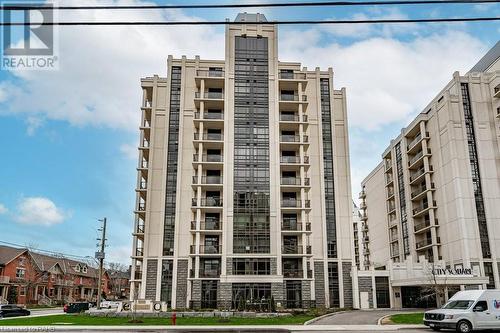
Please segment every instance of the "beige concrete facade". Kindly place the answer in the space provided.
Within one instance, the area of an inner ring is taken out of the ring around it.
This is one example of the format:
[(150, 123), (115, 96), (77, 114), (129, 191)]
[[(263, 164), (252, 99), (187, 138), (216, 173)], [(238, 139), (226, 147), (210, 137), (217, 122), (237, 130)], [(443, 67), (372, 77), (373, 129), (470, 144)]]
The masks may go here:
[(387, 262), (409, 265), (424, 261), (455, 269), (468, 268), (476, 272), (482, 288), (500, 288), (499, 270), (500, 260), (500, 153), (500, 42), (467, 74), (454, 73), (452, 79), (429, 104), (390, 144), (382, 156), (382, 162), (362, 181), (362, 215), (367, 222), (368, 230), (369, 266), (389, 269)]
[[(345, 89), (334, 90), (333, 71), (309, 70), (298, 63), (280, 62), (278, 58), (277, 27), (266, 22), (263, 15), (239, 14), (236, 23), (226, 26), (225, 60), (179, 59), (169, 56), (167, 64), (168, 78), (152, 77), (141, 79), (143, 97), (136, 204), (131, 289), (131, 298), (165, 303), (174, 308), (234, 308), (240, 306), (241, 297), (249, 304), (272, 296), (279, 306), (290, 308), (353, 306), (353, 232), (351, 201), (349, 154)], [(247, 225), (249, 235), (256, 235), (252, 240), (241, 238), (241, 231), (235, 229), (242, 217), (237, 207), (239, 189), (237, 174), (249, 174), (264, 185), (266, 218)], [(264, 175), (258, 179), (257, 160), (248, 160), (245, 168), (241, 169), (241, 125), (242, 118), (255, 137), (263, 133), (265, 144), (256, 143), (246, 148), (251, 154), (260, 149), (265, 152)], [(251, 117), (242, 116), (242, 90), (260, 96), (246, 105), (257, 105), (263, 101), (267, 113), (263, 129), (257, 127)], [(333, 190), (334, 215), (327, 222), (325, 186), (325, 149), (330, 149)], [(254, 55), (256, 65), (242, 65), (241, 61), (253, 61), (236, 56), (237, 51)], [(265, 71), (265, 82), (244, 79), (246, 75), (258, 76), (257, 65)], [(239, 46), (254, 43), (264, 49), (257, 51)], [(259, 61), (258, 56), (267, 53), (267, 61)], [(256, 19), (260, 24), (243, 24)], [(332, 136), (326, 136), (325, 125)]]

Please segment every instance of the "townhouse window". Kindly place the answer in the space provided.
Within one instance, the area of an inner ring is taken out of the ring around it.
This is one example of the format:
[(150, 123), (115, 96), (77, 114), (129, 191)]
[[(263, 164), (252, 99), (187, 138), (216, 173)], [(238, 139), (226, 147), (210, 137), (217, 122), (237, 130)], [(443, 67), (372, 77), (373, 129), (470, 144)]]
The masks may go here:
[(19, 287), (19, 296), (26, 296), (26, 288), (24, 287)]
[(17, 268), (16, 271), (16, 278), (20, 279), (24, 279), (25, 277), (25, 269), (21, 268)]

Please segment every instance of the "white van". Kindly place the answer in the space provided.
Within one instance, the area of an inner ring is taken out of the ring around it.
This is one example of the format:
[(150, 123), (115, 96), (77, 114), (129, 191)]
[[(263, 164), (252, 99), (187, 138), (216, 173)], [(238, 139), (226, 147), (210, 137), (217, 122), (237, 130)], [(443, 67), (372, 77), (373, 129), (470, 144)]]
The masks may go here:
[(440, 309), (425, 312), (424, 317), (424, 324), (434, 330), (438, 331), (443, 328), (454, 329), (458, 332), (466, 333), (474, 330), (485, 329), (500, 329), (500, 290), (471, 290), (458, 292)]

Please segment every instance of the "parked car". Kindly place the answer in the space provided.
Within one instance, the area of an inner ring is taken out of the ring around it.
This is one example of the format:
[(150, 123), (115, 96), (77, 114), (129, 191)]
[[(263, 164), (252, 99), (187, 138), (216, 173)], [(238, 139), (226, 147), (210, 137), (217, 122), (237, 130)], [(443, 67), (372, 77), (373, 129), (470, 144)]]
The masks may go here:
[(88, 310), (91, 306), (92, 305), (88, 302), (77, 302), (73, 303), (70, 303), (65, 305), (63, 309), (64, 312), (67, 313), (77, 313), (82, 312)]
[(117, 301), (109, 301), (105, 300), (101, 302), (100, 305), (101, 308), (109, 309), (114, 308), (118, 308), (121, 302)]
[(0, 318), (12, 317), (21, 316), (26, 316), (30, 315), (30, 311), (13, 304), (8, 304), (6, 305), (0, 305)]
[(440, 309), (425, 312), (424, 317), (424, 324), (434, 330), (438, 331), (444, 328), (453, 329), (461, 333), (468, 333), (474, 330), (493, 329), (500, 330), (500, 290), (469, 290), (458, 292)]

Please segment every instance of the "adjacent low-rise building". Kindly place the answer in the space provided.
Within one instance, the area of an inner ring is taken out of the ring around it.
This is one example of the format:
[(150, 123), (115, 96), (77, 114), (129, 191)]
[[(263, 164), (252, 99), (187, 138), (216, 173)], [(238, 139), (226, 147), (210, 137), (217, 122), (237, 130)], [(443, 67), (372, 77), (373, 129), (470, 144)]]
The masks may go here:
[[(454, 73), (452, 79), (421, 113), (392, 141), (382, 155), (382, 162), (362, 181), (361, 204), (361, 215), (367, 226), (367, 249), (365, 271), (358, 274), (372, 277), (386, 275), (390, 277), (391, 305), (398, 307), (428, 306), (432, 301), (418, 302), (422, 289), (431, 284), (429, 277), (438, 274), (441, 284), (445, 283), (447, 291), (442, 297), (446, 299), (452, 293), (463, 288), (500, 288), (500, 57), (500, 41), (466, 74)], [(365, 302), (363, 306), (374, 306), (373, 302)]]

